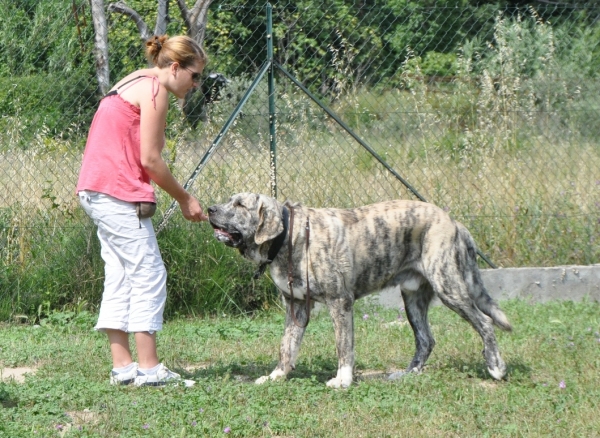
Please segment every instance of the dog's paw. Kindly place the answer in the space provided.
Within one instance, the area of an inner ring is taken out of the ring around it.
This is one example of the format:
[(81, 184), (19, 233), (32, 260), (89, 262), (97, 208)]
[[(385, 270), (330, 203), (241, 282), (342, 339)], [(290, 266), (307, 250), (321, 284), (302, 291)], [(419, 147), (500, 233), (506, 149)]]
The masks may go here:
[(338, 369), (337, 376), (334, 378), (328, 381), (326, 385), (333, 388), (348, 388), (351, 384), (353, 380), (353, 366), (343, 366)]
[(261, 376), (261, 377), (255, 380), (255, 384), (263, 384), (268, 381), (271, 380), (270, 377), (271, 376)]
[(262, 384), (268, 381), (272, 380), (276, 380), (285, 378), (286, 374), (283, 371), (276, 369), (271, 374), (267, 376), (263, 376), (255, 380), (256, 385), (257, 384)]
[(505, 369), (501, 369), (497, 367), (492, 368), (488, 368), (488, 371), (493, 378), (497, 380), (502, 380), (506, 373)]
[(351, 385), (352, 381), (352, 380), (347, 381), (349, 380), (343, 381), (345, 380), (336, 377), (329, 380), (326, 384), (326, 386), (331, 388), (338, 389), (342, 388), (343, 389), (347, 388)]

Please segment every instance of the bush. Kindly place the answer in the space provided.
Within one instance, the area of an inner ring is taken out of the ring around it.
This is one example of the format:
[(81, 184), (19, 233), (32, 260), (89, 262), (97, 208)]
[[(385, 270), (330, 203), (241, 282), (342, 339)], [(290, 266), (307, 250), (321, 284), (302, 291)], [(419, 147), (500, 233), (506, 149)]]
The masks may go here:
[(43, 74), (10, 78), (0, 76), (0, 112), (4, 116), (0, 121), (0, 132), (5, 132), (10, 128), (6, 125), (17, 119), (21, 125), (20, 130), (24, 140), (22, 146), (26, 147), (29, 140), (42, 129), (52, 136), (69, 136), (70, 131), (86, 128), (91, 121), (96, 107), (97, 99), (95, 94), (97, 89), (96, 81), (89, 81), (90, 73), (85, 71), (74, 71), (68, 76), (56, 74)]

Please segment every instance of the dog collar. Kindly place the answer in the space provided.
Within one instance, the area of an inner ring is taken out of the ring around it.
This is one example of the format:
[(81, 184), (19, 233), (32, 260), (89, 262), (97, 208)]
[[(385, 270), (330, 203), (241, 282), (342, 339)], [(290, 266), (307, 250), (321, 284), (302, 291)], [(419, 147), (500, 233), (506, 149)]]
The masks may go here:
[(263, 274), (266, 269), (267, 265), (272, 263), (272, 262), (278, 254), (285, 240), (287, 234), (289, 221), (289, 213), (288, 209), (284, 206), (282, 210), (282, 216), (283, 230), (272, 242), (268, 252), (267, 259), (265, 262), (260, 264), (257, 270), (254, 275), (254, 279), (259, 278)]

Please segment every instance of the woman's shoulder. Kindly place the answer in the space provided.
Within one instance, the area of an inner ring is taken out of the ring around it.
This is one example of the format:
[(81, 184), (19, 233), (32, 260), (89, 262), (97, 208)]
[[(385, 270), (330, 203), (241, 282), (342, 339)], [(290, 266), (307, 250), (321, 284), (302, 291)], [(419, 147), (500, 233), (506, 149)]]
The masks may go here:
[(117, 90), (124, 87), (128, 84), (133, 84), (138, 82), (145, 78), (150, 79), (157, 76), (151, 69), (139, 69), (125, 76), (121, 79), (113, 86), (112, 90)]
[(123, 78), (113, 87), (112, 91), (116, 91), (123, 99), (138, 107), (143, 106), (144, 102), (151, 101), (154, 107), (158, 101), (168, 100), (168, 92), (161, 86), (155, 71), (151, 69), (141, 69), (131, 73)]

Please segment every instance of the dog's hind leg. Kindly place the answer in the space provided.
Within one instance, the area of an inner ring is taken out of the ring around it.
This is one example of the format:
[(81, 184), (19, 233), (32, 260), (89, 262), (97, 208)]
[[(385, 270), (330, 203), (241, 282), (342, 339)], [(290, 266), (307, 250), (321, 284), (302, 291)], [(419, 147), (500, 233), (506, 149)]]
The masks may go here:
[(500, 355), (494, 330), (491, 318), (480, 310), (467, 291), (467, 286), (458, 272), (445, 271), (442, 275), (441, 271), (435, 276), (439, 281), (433, 281), (433, 287), (443, 304), (453, 310), (472, 325), (482, 338), (484, 346), (483, 355), (486, 361), (489, 372), (494, 379), (501, 380), (506, 372), (506, 366)]
[[(428, 314), (429, 306), (434, 295), (433, 289), (429, 283), (424, 281), (417, 291), (406, 291), (402, 290), (402, 296), (408, 319), (414, 333), (416, 349), (414, 357), (405, 372), (416, 372), (420, 372), (428, 359), (435, 345), (435, 340), (431, 332), (428, 320)], [(393, 380), (402, 376), (404, 372), (397, 372), (388, 377)]]
[(340, 388), (345, 388), (350, 386), (353, 380), (354, 358), (354, 337), (353, 314), (353, 300), (349, 298), (339, 298), (326, 301), (327, 306), (333, 322), (336, 342), (336, 349), (338, 357), (338, 368), (336, 377), (327, 382), (327, 387)]
[(296, 301), (294, 307), (294, 313), (297, 323), (295, 322), (291, 312), (292, 311), (291, 300), (286, 298), (286, 317), (284, 334), (280, 346), (280, 353), (279, 362), (276, 368), (267, 376), (263, 376), (257, 379), (254, 383), (261, 384), (269, 380), (274, 380), (284, 378), (289, 372), (295, 368), (295, 364), (303, 337), (308, 317), (306, 309), (305, 302), (300, 302)]

